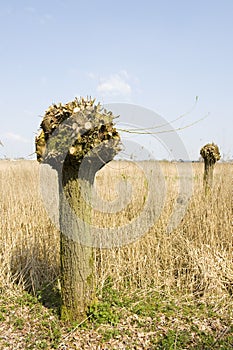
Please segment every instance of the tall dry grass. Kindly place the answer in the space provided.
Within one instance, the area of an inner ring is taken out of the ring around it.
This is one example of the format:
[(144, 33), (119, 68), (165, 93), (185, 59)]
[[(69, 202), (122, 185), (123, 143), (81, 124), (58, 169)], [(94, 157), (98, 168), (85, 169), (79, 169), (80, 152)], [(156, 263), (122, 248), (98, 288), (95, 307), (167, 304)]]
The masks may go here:
[[(215, 170), (214, 189), (212, 195), (204, 196), (202, 185), (203, 177), (203, 164), (199, 163), (193, 164), (193, 193), (182, 222), (168, 235), (167, 226), (177, 199), (179, 178), (175, 163), (160, 163), (161, 171), (166, 191), (161, 214), (153, 227), (145, 231), (143, 235), (133, 243), (120, 247), (109, 249), (95, 249), (97, 283), (100, 288), (110, 276), (116, 288), (121, 289), (127, 288), (131, 290), (138, 288), (145, 290), (152, 288), (168, 292), (192, 293), (197, 296), (214, 295), (220, 299), (233, 294), (232, 230), (233, 226), (232, 177), (232, 164), (217, 164)], [(47, 214), (41, 195), (41, 189), (39, 177), (40, 167), (35, 161), (0, 161), (0, 209), (1, 213), (0, 238), (0, 284), (10, 287), (16, 282), (22, 285), (26, 289), (36, 292), (46, 284), (53, 283), (59, 275), (59, 231)], [(93, 214), (95, 225), (101, 227), (110, 227), (123, 226), (137, 218), (147, 198), (148, 184), (141, 170), (127, 162), (111, 162), (97, 174), (95, 186), (99, 195), (105, 203), (119, 201), (118, 194), (123, 204), (120, 213), (108, 213), (102, 214), (95, 210)], [(47, 178), (48, 183), (47, 190), (48, 206), (55, 222), (57, 220), (57, 195), (56, 178), (54, 172), (49, 172)], [(146, 226), (160, 199), (155, 196), (154, 206), (149, 208), (140, 224)], [(125, 189), (131, 186), (131, 199)], [(159, 176), (157, 180), (160, 187), (163, 181)], [(148, 167), (153, 167), (154, 163), (148, 161)]]
[(39, 167), (37, 163), (33, 161), (0, 161), (0, 210), (1, 214), (0, 221), (0, 284), (9, 286), (14, 282), (21, 284), (24, 288), (36, 292), (45, 283), (49, 283), (55, 279), (59, 272), (59, 235), (53, 224), (47, 215), (41, 198), (39, 182)]

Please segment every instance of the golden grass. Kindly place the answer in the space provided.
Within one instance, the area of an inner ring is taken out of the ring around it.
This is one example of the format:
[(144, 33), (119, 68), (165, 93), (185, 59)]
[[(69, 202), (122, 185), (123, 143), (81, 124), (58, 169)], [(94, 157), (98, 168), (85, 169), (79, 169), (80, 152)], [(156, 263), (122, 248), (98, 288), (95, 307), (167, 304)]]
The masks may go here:
[[(233, 222), (232, 181), (232, 164), (217, 164), (215, 170), (214, 189), (212, 195), (205, 197), (203, 191), (203, 164), (199, 163), (192, 164), (194, 190), (184, 217), (176, 229), (167, 235), (167, 226), (177, 198), (178, 184), (178, 174), (174, 163), (160, 163), (166, 190), (166, 194), (161, 214), (153, 227), (139, 239), (132, 243), (118, 248), (95, 250), (96, 262), (96, 277), (99, 288), (103, 285), (107, 278), (111, 277), (116, 288), (139, 288), (146, 290), (153, 288), (168, 292), (192, 293), (197, 296), (213, 295), (219, 299), (231, 296), (233, 292), (232, 233)], [(11, 286), (13, 281), (22, 284), (25, 289), (37, 292), (44, 284), (53, 283), (59, 275), (59, 231), (47, 215), (41, 195), (41, 189), (39, 177), (40, 167), (35, 161), (0, 161), (0, 209), (1, 213), (0, 238), (0, 285)], [(97, 191), (104, 201), (123, 203), (120, 213), (108, 213), (102, 214), (96, 209), (92, 215), (97, 227), (112, 227), (123, 226), (137, 218), (147, 198), (148, 184), (142, 171), (136, 166), (126, 162), (111, 162), (97, 174), (95, 186)], [(52, 210), (55, 222), (57, 219), (57, 204), (56, 179), (53, 172), (48, 177), (48, 205)], [(146, 226), (160, 199), (155, 195), (154, 207), (150, 207), (140, 224)], [(131, 199), (126, 197), (130, 182), (131, 184)], [(151, 179), (161, 185), (161, 177)], [(148, 167), (154, 167), (153, 162), (148, 162)]]
[(58, 232), (46, 214), (40, 194), (39, 179), (39, 167), (36, 162), (28, 161), (0, 161), (0, 191), (1, 195), (0, 200), (1, 221), (0, 230), (0, 254), (1, 258), (0, 267), (0, 283), (7, 285), (15, 281), (21, 284), (27, 289), (35, 291), (39, 289), (43, 283), (50, 282), (56, 277), (59, 271), (59, 258), (58, 254), (59, 240), (59, 236)]

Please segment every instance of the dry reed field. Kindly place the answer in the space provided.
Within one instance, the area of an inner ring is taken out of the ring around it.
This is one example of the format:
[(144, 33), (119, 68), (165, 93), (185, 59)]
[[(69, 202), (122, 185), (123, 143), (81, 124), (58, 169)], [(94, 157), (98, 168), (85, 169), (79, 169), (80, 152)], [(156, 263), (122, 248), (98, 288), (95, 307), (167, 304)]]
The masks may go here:
[[(177, 199), (179, 178), (175, 163), (159, 162), (160, 173), (157, 178), (149, 179), (165, 189), (162, 200), (155, 192), (154, 206), (149, 208), (144, 214), (138, 225), (146, 228), (142, 235), (130, 243), (108, 249), (95, 249), (96, 280), (100, 296), (105, 285), (111, 281), (112, 288), (125, 295), (140, 293), (142, 300), (152, 289), (162, 294), (180, 297), (190, 296), (196, 300), (208, 300), (214, 303), (215, 307), (223, 313), (232, 308), (233, 278), (232, 244), (233, 210), (232, 163), (218, 163), (215, 168), (213, 192), (206, 197), (203, 191), (203, 163), (188, 164), (192, 167), (193, 193), (186, 209), (184, 217), (176, 228), (168, 234), (167, 227)], [(34, 161), (0, 161), (0, 210), (1, 214), (0, 235), (0, 284), (1, 290), (13, 291), (16, 285), (35, 295), (46, 285), (59, 285), (59, 231), (54, 222), (58, 222), (58, 199), (55, 173), (48, 170), (48, 177), (42, 181), (48, 181), (46, 199), (52, 221), (46, 211), (40, 183), (40, 166)], [(146, 202), (148, 194), (148, 182), (139, 166), (129, 162), (112, 161), (96, 175), (95, 188), (103, 203), (93, 210), (93, 224), (98, 228), (123, 227), (136, 219)], [(157, 205), (161, 208), (155, 224), (147, 229), (148, 225)], [(136, 236), (137, 226), (128, 226), (130, 238)], [(120, 211), (107, 212), (106, 206), (108, 202)], [(152, 162), (148, 162), (148, 170), (156, 165)], [(106, 212), (100, 213), (102, 204)], [(183, 167), (188, 166), (184, 162)]]

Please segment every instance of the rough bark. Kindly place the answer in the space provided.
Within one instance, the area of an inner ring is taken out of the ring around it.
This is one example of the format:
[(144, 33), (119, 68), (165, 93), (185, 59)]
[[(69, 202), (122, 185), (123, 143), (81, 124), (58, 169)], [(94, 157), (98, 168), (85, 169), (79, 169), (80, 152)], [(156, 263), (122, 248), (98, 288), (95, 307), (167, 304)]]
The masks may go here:
[(212, 189), (213, 185), (213, 178), (214, 168), (215, 162), (212, 162), (207, 159), (205, 159), (204, 162), (204, 186), (206, 194), (208, 192)]
[[(87, 308), (91, 303), (94, 297), (94, 273), (93, 250), (91, 246), (86, 246), (82, 243), (85, 235), (85, 240), (87, 243), (91, 240), (89, 226), (91, 219), (91, 207), (88, 205), (81, 192), (81, 184), (86, 195), (90, 195), (92, 183), (86, 180), (78, 178), (78, 169), (64, 165), (63, 170), (63, 177), (60, 182), (60, 230), (61, 260), (61, 287), (62, 295), (61, 316), (62, 320), (71, 322), (75, 321), (80, 322), (86, 317)], [(82, 223), (87, 223), (86, 227)]]

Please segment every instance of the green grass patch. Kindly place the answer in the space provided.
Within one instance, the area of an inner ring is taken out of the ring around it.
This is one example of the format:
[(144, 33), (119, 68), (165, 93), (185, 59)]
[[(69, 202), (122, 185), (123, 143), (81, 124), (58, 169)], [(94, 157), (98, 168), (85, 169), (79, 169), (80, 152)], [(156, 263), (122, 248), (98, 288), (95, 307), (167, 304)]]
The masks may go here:
[[(121, 348), (128, 349), (139, 349), (146, 345), (145, 349), (177, 350), (190, 349), (202, 350), (219, 349), (228, 350), (233, 348), (233, 312), (231, 307), (227, 308), (226, 302), (218, 303), (201, 298), (185, 297), (177, 294), (167, 295), (152, 289), (148, 291), (124, 289), (120, 291), (116, 290), (109, 279), (104, 286), (103, 290), (99, 291), (99, 298), (89, 307), (87, 319), (81, 324), (73, 324), (71, 329), (60, 321), (56, 307), (44, 307), (45, 300), (42, 296), (38, 299), (25, 292), (0, 293), (0, 348), (14, 348), (18, 342), (22, 342), (21, 348), (30, 349), (56, 349), (64, 343), (68, 349), (75, 349), (73, 342), (77, 348), (84, 348), (88, 338), (91, 350), (97, 345), (107, 349)], [(53, 294), (47, 293), (46, 300), (47, 305), (56, 305)], [(11, 332), (9, 337), (9, 328)]]

